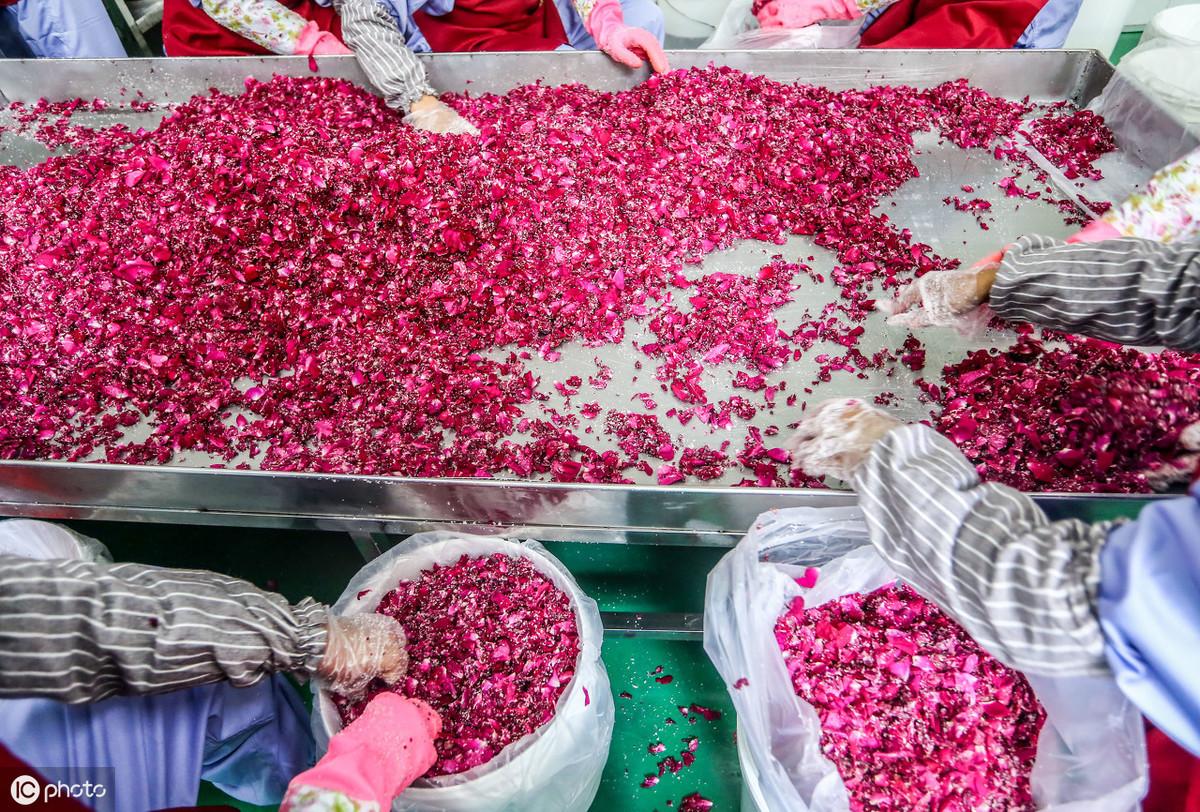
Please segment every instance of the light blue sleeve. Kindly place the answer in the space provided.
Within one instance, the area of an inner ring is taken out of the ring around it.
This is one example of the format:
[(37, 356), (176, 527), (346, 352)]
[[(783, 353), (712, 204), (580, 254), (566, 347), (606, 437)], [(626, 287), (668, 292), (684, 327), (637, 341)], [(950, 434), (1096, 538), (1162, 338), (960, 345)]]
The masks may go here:
[(1016, 44), (1016, 48), (1062, 48), (1078, 15), (1083, 0), (1049, 0), (1026, 29)]
[(40, 58), (118, 58), (127, 56), (102, 0), (21, 0), (13, 7), (20, 32), (34, 55)]
[(201, 777), (238, 800), (260, 806), (277, 806), (283, 799), (288, 783), (293, 776), (311, 766), (315, 758), (315, 746), (311, 733), (308, 714), (296, 691), (284, 676), (274, 675), (269, 679), (243, 689), (221, 683), (211, 706), (206, 734)]
[(1194, 489), (1191, 497), (1158, 502), (1144, 509), (1136, 521), (1113, 529), (1101, 553), (1101, 579), (1098, 595), (1098, 610), (1106, 641), (1106, 655), (1121, 690), (1136, 704), (1147, 718), (1193, 754), (1200, 755), (1200, 489)]

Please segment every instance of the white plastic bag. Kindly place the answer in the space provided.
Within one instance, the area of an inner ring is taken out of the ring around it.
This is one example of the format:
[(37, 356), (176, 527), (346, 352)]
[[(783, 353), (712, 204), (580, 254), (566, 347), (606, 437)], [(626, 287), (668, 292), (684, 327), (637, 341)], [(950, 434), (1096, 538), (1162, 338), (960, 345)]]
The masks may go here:
[[(487, 764), (458, 774), (417, 781), (396, 799), (393, 810), (411, 812), (566, 812), (587, 810), (598, 790), (614, 727), (615, 705), (606, 671), (600, 657), (603, 632), (598, 606), (582, 590), (563, 565), (536, 542), (438, 532), (417, 534), (366, 565), (351, 581), (331, 610), (337, 616), (374, 611), (381, 598), (403, 580), (411, 580), (435, 564), (454, 564), (462, 555), (479, 556), (499, 553), (527, 559), (569, 597), (575, 612), (581, 650), (575, 674), (559, 699), (553, 719), (537, 731), (505, 748)], [(319, 755), (326, 752), (329, 737), (343, 726), (324, 684), (319, 681), (312, 722)]]
[(1154, 41), (1131, 52), (1119, 67), (1119, 72), (1137, 81), (1159, 99), (1178, 117), (1192, 128), (1200, 127), (1200, 84), (1196, 80), (1195, 71), (1200, 64), (1200, 43), (1188, 45), (1167, 43), (1163, 41)]
[(78, 533), (64, 525), (32, 519), (8, 519), (0, 522), (0, 555), (10, 555), (39, 560), (66, 559), (95, 563), (112, 562), (112, 557), (108, 550), (101, 542)]
[(861, 18), (849, 21), (830, 21), (797, 29), (779, 28), (760, 28), (757, 20), (751, 12), (754, 0), (731, 0), (710, 38), (700, 45), (700, 49), (714, 50), (767, 49), (829, 49), (856, 48), (860, 40)]
[(1089, 107), (1103, 116), (1117, 135), (1119, 144), (1126, 150), (1154, 152), (1145, 159), (1157, 168), (1167, 165), (1195, 147), (1195, 138), (1186, 139), (1183, 144), (1163, 133), (1154, 123), (1162, 116), (1154, 103), (1191, 128), (1194, 134), (1200, 135), (1200, 85), (1195, 75), (1200, 63), (1200, 3), (1168, 8), (1155, 15), (1138, 45), (1122, 59), (1113, 78), (1105, 89)]
[[(774, 624), (793, 598), (803, 593), (806, 606), (814, 607), (846, 594), (873, 590), (898, 579), (870, 545), (863, 516), (857, 507), (773, 511), (759, 517), (746, 537), (710, 573), (706, 592), (704, 648), (726, 682), (738, 716), (738, 751), (744, 779), (744, 798), (763, 812), (845, 812), (849, 807), (846, 789), (835, 767), (819, 752), (820, 726), (816, 711), (795, 694), (774, 635)], [(1059, 812), (1125, 812), (1136, 809), (1146, 787), (1147, 767), (1141, 715), (1109, 679), (1029, 679), (1047, 713), (1030, 782), (1040, 810)], [(815, 588), (804, 590), (794, 582), (809, 565), (821, 569)]]

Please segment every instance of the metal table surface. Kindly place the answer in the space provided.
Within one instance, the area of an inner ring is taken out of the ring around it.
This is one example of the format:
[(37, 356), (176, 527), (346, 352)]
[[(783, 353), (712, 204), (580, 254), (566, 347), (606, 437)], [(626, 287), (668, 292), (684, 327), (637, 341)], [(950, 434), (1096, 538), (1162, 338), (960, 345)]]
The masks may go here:
[[(505, 480), (423, 479), (208, 469), (211, 458), (183, 458), (169, 466), (114, 466), (90, 463), (0, 462), (0, 515), (351, 531), (369, 553), (373, 534), (401, 534), (447, 526), (555, 540), (728, 546), (737, 540), (756, 515), (770, 508), (848, 504), (854, 496), (836, 491), (731, 487), (729, 479), (705, 486), (587, 485)], [(994, 94), (1043, 102), (1067, 100), (1083, 106), (1097, 96), (1113, 74), (1111, 66), (1094, 51), (776, 51), (772, 52), (671, 52), (673, 67), (727, 65), (782, 81), (817, 84), (839, 89), (888, 83), (926, 87), (961, 77)], [(1050, 205), (1037, 201), (1013, 202), (995, 187), (1010, 170), (987, 153), (940, 145), (932, 135), (917, 138), (915, 159), (922, 173), (880, 204), (889, 216), (939, 253), (971, 261), (1021, 233), (1065, 234), (1070, 230)], [(77, 113), (72, 122), (98, 127), (119, 122), (151, 127), (163, 112), (139, 113), (121, 106), (137, 96), (168, 106), (214, 87), (237, 93), (248, 75), (265, 80), (274, 74), (311, 75), (307, 58), (276, 57), (155, 60), (0, 61), (0, 102), (103, 98), (112, 105), (107, 111)], [(599, 52), (541, 54), (446, 54), (423, 57), (434, 85), (448, 91), (499, 92), (528, 82), (581, 82), (609, 92), (632, 87), (646, 75), (620, 68)], [(1104, 159), (1109, 188), (1130, 187), (1197, 143), (1171, 115), (1147, 101), (1135, 121), (1115, 123), (1120, 152)], [(623, 345), (601, 349), (566, 346), (559, 364), (533, 363), (532, 370), (547, 382), (563, 379), (600, 354), (615, 375), (607, 390), (587, 394), (606, 408), (633, 408), (630, 395), (647, 386), (634, 382), (634, 350)], [(709, 256), (685, 273), (753, 273), (774, 253), (791, 260), (815, 256), (814, 269), (823, 273), (835, 265), (832, 254), (797, 236), (783, 246), (747, 242)], [(915, 375), (901, 369), (894, 379), (859, 381), (849, 375), (818, 388), (813, 398), (876, 394), (886, 388), (899, 394), (899, 410), (912, 420), (929, 414), (916, 398)], [(1053, 516), (1092, 519), (1133, 511), (1145, 497), (1043, 494), (1036, 497)], [(971, 343), (947, 330), (925, 335), (929, 374), (975, 347), (1004, 345), (1012, 336), (995, 333)], [(971, 216), (942, 205), (941, 199), (969, 182), (993, 203), (993, 230), (982, 232)], [(824, 285), (806, 283), (777, 315), (782, 326), (838, 295), (829, 281)], [(8, 133), (0, 144), (0, 161), (25, 167), (46, 157), (44, 146)], [(884, 346), (897, 347), (904, 336), (873, 314), (861, 349), (868, 354)], [(320, 73), (366, 83), (352, 56), (320, 59)], [(732, 393), (733, 368), (708, 371), (705, 386), (716, 399)], [(800, 404), (761, 411), (755, 424), (783, 426), (799, 417)], [(809, 380), (819, 347), (772, 379)], [(673, 427), (684, 441), (713, 441), (711, 437)], [(630, 322), (628, 336), (636, 341), (647, 328)]]

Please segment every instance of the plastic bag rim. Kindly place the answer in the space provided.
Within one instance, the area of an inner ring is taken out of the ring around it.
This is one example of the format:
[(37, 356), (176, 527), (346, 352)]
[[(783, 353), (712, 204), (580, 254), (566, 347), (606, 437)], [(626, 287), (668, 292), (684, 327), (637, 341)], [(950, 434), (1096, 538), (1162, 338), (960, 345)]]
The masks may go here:
[[(460, 773), (417, 780), (403, 794), (415, 800), (433, 799), (442, 791), (459, 790), (476, 781), (484, 780), (502, 769), (519, 763), (558, 719), (570, 701), (584, 693), (580, 675), (585, 666), (603, 668), (600, 646), (592, 639), (597, 631), (584, 611), (589, 605), (599, 612), (594, 600), (584, 593), (565, 566), (538, 542), (498, 536), (484, 536), (439, 530), (415, 534), (387, 552), (399, 560), (409, 553), (432, 548), (436, 551), (454, 542), (485, 542), (501, 548), (487, 554), (502, 553), (530, 559), (570, 600), (579, 632), (580, 649), (572, 677), (556, 703), (554, 716), (534, 731), (502, 748), (486, 763)], [(328, 687), (324, 680), (314, 679), (317, 697), (314, 703), (314, 717), (319, 718), (328, 736), (341, 730), (340, 717), (329, 695)], [(359, 600), (347, 584), (347, 588), (330, 609), (331, 614), (342, 615)], [(339, 725), (331, 730), (326, 723), (324, 710), (328, 706)], [(439, 557), (434, 563), (448, 565), (469, 553), (460, 553), (452, 557)], [(367, 601), (359, 611), (373, 611), (378, 604)], [(589, 695), (588, 706), (596, 701)]]

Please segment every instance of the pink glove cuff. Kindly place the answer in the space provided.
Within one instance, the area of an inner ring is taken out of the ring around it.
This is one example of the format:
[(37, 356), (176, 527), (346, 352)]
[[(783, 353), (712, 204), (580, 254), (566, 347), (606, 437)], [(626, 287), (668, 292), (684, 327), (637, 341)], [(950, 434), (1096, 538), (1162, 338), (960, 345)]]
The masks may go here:
[(601, 49), (605, 48), (608, 40), (614, 33), (625, 26), (623, 14), (619, 0), (600, 0), (593, 7), (585, 23), (586, 28)]
[(290, 783), (291, 787), (308, 786), (339, 792), (357, 801), (378, 803), (381, 809), (389, 809), (395, 796), (428, 770), (437, 759), (433, 740), (441, 731), (441, 720), (429, 706), (419, 700), (408, 699), (392, 693), (382, 693), (372, 700), (359, 718), (331, 738), (327, 752), (314, 767), (295, 776)]
[(314, 20), (308, 23), (302, 31), (295, 45), (294, 55), (341, 55), (354, 53), (330, 32), (321, 30)]
[(354, 52), (343, 44), (335, 35), (330, 32), (322, 32), (322, 36), (312, 51), (313, 55), (349, 55)]
[(1123, 236), (1110, 222), (1098, 218), (1090, 223), (1081, 230), (1067, 239), (1066, 242), (1072, 244), (1098, 242), (1106, 240), (1119, 238)]
[(295, 44), (294, 55), (310, 55), (321, 38), (322, 32), (315, 21), (310, 21), (302, 31)]
[(990, 255), (983, 257), (971, 266), (973, 268), (980, 268), (992, 265), (996, 265), (1000, 263), (1011, 246), (1010, 245)]

